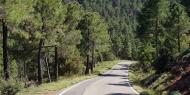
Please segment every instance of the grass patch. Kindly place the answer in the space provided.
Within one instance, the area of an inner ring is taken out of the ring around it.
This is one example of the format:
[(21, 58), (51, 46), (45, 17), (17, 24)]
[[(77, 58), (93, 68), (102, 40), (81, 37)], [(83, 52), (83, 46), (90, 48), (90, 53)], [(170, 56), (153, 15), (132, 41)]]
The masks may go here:
[[(129, 72), (129, 80), (133, 83), (133, 87), (136, 91), (137, 89), (137, 92), (142, 93), (142, 95), (158, 95), (160, 94), (156, 94), (158, 93), (154, 90), (144, 86), (142, 86), (144, 85), (140, 82), (150, 75), (152, 74), (148, 73), (142, 73), (142, 71), (138, 71), (137, 69), (137, 71), (131, 70)], [(146, 94), (147, 93), (149, 94)]]
[(160, 76), (155, 75), (155, 70), (154, 70), (150, 68), (148, 69), (150, 70), (144, 71), (143, 67), (142, 69), (139, 63), (135, 63), (137, 64), (134, 64), (130, 66), (129, 75), (129, 80), (133, 83), (133, 87), (140, 93), (143, 95), (160, 95), (156, 90), (151, 87), (152, 86), (155, 84), (153, 83), (158, 79), (156, 78)]
[(49, 83), (45, 83), (37, 87), (26, 88), (21, 90), (20, 92), (15, 95), (49, 95), (56, 94), (61, 90), (73, 85), (82, 81), (88, 79), (95, 77), (99, 74), (103, 73), (110, 69), (119, 62), (121, 61), (106, 61), (98, 64), (97, 65), (95, 69), (94, 68), (94, 73), (89, 75), (76, 75), (68, 77), (64, 77), (60, 78), (61, 79), (56, 82)]
[[(133, 87), (140, 93), (146, 93), (144, 94), (147, 95), (167, 95), (167, 91), (165, 91), (165, 88), (170, 85), (171, 85), (172, 81), (172, 77), (173, 78), (171, 73), (167, 72), (159, 74), (154, 73), (156, 72), (156, 71), (150, 67), (149, 69), (144, 71), (144, 68), (139, 65), (141, 63), (136, 63), (138, 64), (134, 64), (130, 67), (129, 76), (129, 80), (133, 83)], [(145, 95), (143, 94), (141, 94), (143, 95)], [(146, 94), (147, 93), (149, 94)]]
[(95, 69), (94, 70), (94, 74), (97, 75), (101, 74), (109, 70), (115, 65), (119, 62), (121, 61), (104, 61), (104, 62), (97, 64)]

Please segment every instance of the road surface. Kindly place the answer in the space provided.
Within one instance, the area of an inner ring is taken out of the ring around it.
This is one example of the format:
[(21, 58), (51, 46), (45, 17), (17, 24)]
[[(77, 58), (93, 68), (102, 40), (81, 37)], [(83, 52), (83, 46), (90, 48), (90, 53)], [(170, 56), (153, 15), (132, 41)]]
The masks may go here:
[(109, 71), (105, 73), (100, 76), (93, 79), (87, 80), (75, 85), (74, 86), (63, 91), (58, 95), (139, 95), (131, 86), (128, 79), (128, 68), (131, 63), (131, 61), (124, 61), (126, 62), (121, 62), (116, 65)]

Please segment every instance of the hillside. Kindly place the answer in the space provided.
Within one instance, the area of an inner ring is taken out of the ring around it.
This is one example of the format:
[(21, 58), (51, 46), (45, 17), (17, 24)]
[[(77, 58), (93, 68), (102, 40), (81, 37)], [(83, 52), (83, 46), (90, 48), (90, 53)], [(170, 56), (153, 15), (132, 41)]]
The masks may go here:
[[(189, 95), (189, 85), (190, 71), (189, 66), (190, 60), (189, 56), (190, 34), (190, 2), (187, 0), (0, 0), (0, 83), (0, 95), (13, 95), (26, 89), (26, 91), (33, 87), (37, 90), (39, 86), (42, 87), (39, 91), (45, 89), (43, 85), (49, 85), (55, 90), (72, 85), (72, 79), (75, 83), (85, 79), (90, 75), (98, 74), (102, 71), (95, 70), (101, 68), (106, 71), (116, 64), (113, 60), (136, 60), (140, 62), (131, 66), (130, 80), (137, 86), (142, 88), (142, 92), (149, 95), (162, 95), (166, 94), (179, 95)], [(124, 80), (126, 75), (120, 75), (118, 74), (118, 80)], [(117, 66), (126, 67), (123, 69), (128, 70), (128, 65), (120, 65)], [(129, 81), (124, 81), (128, 83), (120, 84), (125, 86), (129, 85)], [(63, 78), (68, 78), (68, 83), (60, 80), (66, 80)], [(74, 76), (77, 76), (81, 79), (77, 80)], [(51, 85), (56, 84), (55, 88)], [(109, 80), (110, 84), (113, 82)], [(104, 84), (106, 84), (106, 79)], [(118, 93), (122, 94), (123, 92)]]
[(100, 15), (104, 17), (109, 26), (108, 31), (111, 38), (112, 44), (112, 48), (113, 52), (117, 57), (125, 59), (137, 59), (137, 54), (139, 45), (138, 40), (136, 37), (136, 33), (135, 32), (137, 28), (138, 23), (137, 20), (137, 16), (140, 11), (141, 8), (144, 1), (145, 0), (93, 0), (78, 0), (84, 7), (86, 11), (94, 11), (100, 13)]

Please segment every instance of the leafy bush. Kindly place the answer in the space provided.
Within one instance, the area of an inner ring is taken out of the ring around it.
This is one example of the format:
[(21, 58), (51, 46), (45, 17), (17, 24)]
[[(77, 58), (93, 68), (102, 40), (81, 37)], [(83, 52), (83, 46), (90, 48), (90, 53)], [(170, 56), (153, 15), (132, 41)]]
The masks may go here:
[(139, 54), (139, 59), (142, 64), (150, 64), (154, 61), (152, 61), (154, 57), (155, 53), (155, 48), (154, 48), (150, 45), (146, 45), (148, 46), (141, 47)]
[(183, 95), (178, 91), (174, 91), (169, 94), (171, 95)]
[(106, 61), (115, 60), (116, 58), (116, 56), (111, 52), (105, 52), (107, 53), (103, 53), (103, 60)]
[(157, 57), (153, 65), (154, 67), (157, 71), (157, 73), (162, 73), (168, 69), (166, 68), (168, 64), (171, 64), (173, 59), (172, 55), (170, 55), (172, 54), (168, 52), (170, 51), (166, 48), (162, 48), (162, 50), (161, 48), (159, 54), (160, 54), (158, 58)]
[(155, 90), (153, 89), (144, 89), (144, 91), (139, 94), (142, 95), (164, 95), (162, 94), (161, 94)]
[(154, 48), (150, 45), (146, 45), (148, 46), (144, 46), (140, 48), (140, 50), (138, 60), (140, 60), (140, 67), (144, 68), (143, 69), (143, 71), (147, 72), (152, 68), (150, 68), (152, 63), (153, 63), (155, 52), (155, 48)]
[(140, 95), (151, 95), (149, 92), (145, 91), (143, 92), (141, 92)]
[(23, 87), (22, 84), (15, 81), (10, 80), (8, 81), (0, 81), (0, 94), (3, 95), (16, 95), (17, 92), (20, 91), (21, 88)]

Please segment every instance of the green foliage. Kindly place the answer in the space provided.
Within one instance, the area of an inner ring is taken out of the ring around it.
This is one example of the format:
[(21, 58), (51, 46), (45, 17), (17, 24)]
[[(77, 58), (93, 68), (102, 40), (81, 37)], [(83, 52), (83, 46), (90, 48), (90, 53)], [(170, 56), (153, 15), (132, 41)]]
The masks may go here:
[[(173, 56), (188, 47), (190, 39), (189, 34), (189, 17), (187, 13), (189, 8), (187, 0), (181, 0), (181, 2), (166, 0), (70, 0), (72, 1), (64, 0), (0, 0), (0, 6), (6, 14), (4, 19), (8, 28), (8, 44), (10, 64), (10, 72), (12, 77), (21, 80), (36, 80), (37, 72), (37, 57), (40, 40), (43, 40), (43, 47), (41, 53), (42, 73), (44, 78), (51, 77), (54, 73), (55, 54), (54, 49), (55, 45), (58, 49), (58, 53), (59, 75), (65, 75), (80, 74), (84, 73), (86, 57), (89, 55), (89, 61), (99, 61), (116, 59), (116, 57), (123, 59), (136, 59), (140, 60), (140, 67), (146, 69), (145, 71), (152, 70), (152, 65), (159, 72), (163, 73), (168, 65), (173, 62)], [(15, 94), (20, 88), (13, 82), (1, 82), (6, 89), (1, 88), (3, 93)], [(0, 64), (0, 76), (3, 76), (3, 65)], [(2, 48), (0, 50), (0, 63), (3, 63), (2, 60)], [(2, 41), (1, 40), (0, 45), (2, 47)], [(2, 28), (2, 24), (0, 24), (0, 28)]]
[(0, 91), (1, 95), (16, 95), (17, 92), (20, 91), (21, 88), (23, 88), (22, 84), (19, 83), (15, 81), (11, 80), (7, 81), (0, 81)]
[(148, 92), (144, 91), (145, 92), (141, 92), (140, 95), (152, 95)]
[[(155, 68), (159, 71), (163, 71), (167, 65), (173, 62), (173, 55), (188, 47), (188, 43), (189, 43), (185, 36), (188, 36), (189, 17), (188, 17), (184, 7), (179, 3), (175, 1), (174, 2), (170, 2), (167, 0), (148, 0), (144, 5), (138, 19), (139, 19), (139, 25), (137, 33), (143, 45), (140, 47), (145, 47), (143, 48), (139, 49), (141, 50), (139, 59), (142, 63), (146, 61), (148, 61), (145, 63), (152, 63)], [(153, 48), (154, 49), (146, 48), (146, 47), (149, 46)], [(182, 40), (186, 39), (186, 41)]]
[(105, 53), (110, 51), (110, 42), (111, 44), (107, 29), (107, 25), (98, 13), (92, 13), (88, 12), (90, 13), (85, 14), (83, 18), (79, 24), (78, 28), (81, 30), (81, 33), (83, 37), (82, 36), (83, 40), (82, 38), (80, 46), (81, 50), (83, 56), (84, 55), (88, 54), (92, 52), (92, 48), (93, 48), (97, 51), (95, 53), (96, 55), (94, 56), (98, 56), (98, 54)]
[(159, 58), (158, 56), (153, 65), (155, 69), (156, 69), (158, 73), (166, 71), (168, 69), (166, 68), (170, 63), (171, 65), (174, 59), (173, 58), (173, 57), (167, 48), (162, 48), (160, 49), (160, 53)]
[(169, 94), (171, 95), (183, 95), (178, 91), (174, 91)]
[[(90, 36), (91, 40), (95, 43), (96, 47), (95, 57), (97, 60), (100, 55), (104, 55), (108, 58), (102, 58), (105, 59), (110, 59), (114, 56), (111, 52), (111, 44), (110, 37), (108, 34), (108, 25), (104, 20), (98, 13), (85, 11), (79, 3), (73, 1), (68, 3), (57, 0), (32, 0), (28, 1), (23, 0), (5, 1), (2, 5), (3, 9), (7, 14), (5, 18), (7, 25), (9, 29), (9, 35), (8, 42), (10, 50), (9, 51), (9, 56), (11, 64), (10, 72), (12, 77), (17, 78), (21, 80), (35, 80), (37, 75), (37, 63), (36, 65), (39, 42), (42, 38), (44, 40), (42, 49), (41, 54), (42, 72), (45, 79), (48, 75), (47, 71), (49, 70), (50, 77), (53, 73), (54, 65), (55, 61), (54, 57), (54, 46), (58, 46), (58, 59), (60, 75), (70, 74), (82, 74), (84, 71), (84, 61), (85, 57), (82, 55), (86, 52), (83, 47), (79, 47), (79, 45), (84, 46), (86, 45), (85, 40), (86, 42), (85, 36), (82, 34), (86, 31), (78, 27), (84, 19), (88, 19), (91, 25), (85, 27), (90, 30), (91, 35)], [(3, 66), (0, 65), (0, 73), (2, 77)], [(2, 56), (2, 47), (0, 51), (0, 56)], [(87, 15), (89, 15), (89, 18), (83, 18)], [(2, 28), (1, 25), (0, 23), (0, 28)], [(81, 24), (86, 24), (85, 22)], [(109, 58), (106, 56), (111, 56)]]
[(142, 6), (143, 1), (139, 0), (81, 0), (82, 5), (84, 6), (87, 11), (92, 11), (99, 12), (101, 16), (103, 16), (106, 20), (107, 23), (108, 21), (108, 30), (112, 44), (111, 49), (112, 47), (112, 51), (118, 58), (127, 59), (135, 59), (135, 56), (132, 56), (139, 50), (137, 49), (132, 49), (138, 46), (137, 45), (134, 40), (135, 40), (135, 35), (134, 31), (136, 31), (137, 22), (136, 19), (137, 14), (139, 10)]
[[(189, 18), (186, 11), (185, 10), (184, 6), (183, 6), (180, 4), (176, 2), (175, 3), (174, 2), (172, 6), (171, 4), (170, 11), (170, 15), (169, 15), (165, 26), (167, 30), (166, 34), (165, 32), (166, 38), (164, 46), (171, 50), (171, 53), (175, 54), (176, 53), (182, 50), (183, 49), (187, 48), (188, 46), (189, 41), (186, 40), (185, 42), (181, 40), (185, 39), (185, 36), (189, 36), (187, 35), (189, 28), (190, 27), (188, 27), (190, 23), (189, 22)], [(167, 44), (165, 43), (169, 43), (169, 45)]]
[(155, 48), (154, 48), (150, 45), (146, 45), (148, 46), (141, 47), (140, 51), (139, 52), (139, 58), (137, 58), (141, 61), (139, 62), (145, 65), (147, 65), (145, 64), (149, 65), (153, 62), (155, 53)]
[[(116, 60), (117, 59), (115, 55), (110, 51), (110, 52), (103, 53), (103, 58), (105, 61)], [(100, 55), (99, 57), (101, 57)]]
[[(145, 84), (150, 84), (149, 86), (155, 90), (162, 91), (164, 87), (167, 87), (163, 83), (162, 85), (163, 81), (167, 81), (167, 85), (171, 82), (170, 76), (174, 76), (167, 73), (165, 77), (165, 74), (163, 74), (167, 72), (171, 69), (168, 68), (174, 63), (179, 62), (173, 57), (177, 55), (182, 51), (189, 47), (188, 42), (189, 44), (189, 39), (185, 37), (189, 37), (189, 17), (187, 14), (188, 9), (189, 9), (188, 5), (183, 2), (189, 3), (185, 0), (147, 0), (144, 5), (138, 17), (139, 25), (138, 24), (137, 36), (140, 38), (141, 46), (138, 59), (139, 59), (141, 64), (140, 68), (144, 67), (143, 68), (142, 72), (146, 74), (149, 73), (150, 69), (146, 69), (154, 67), (155, 73), (157, 75), (151, 75), (144, 79)], [(182, 5), (181, 6), (180, 1), (182, 1), (182, 4), (186, 5), (187, 9)], [(140, 70), (136, 69), (138, 73), (141, 72), (141, 68)], [(150, 64), (148, 65), (143, 65), (145, 64)], [(137, 81), (139, 81), (138, 79), (137, 77)], [(154, 95), (156, 94), (151, 94)]]

